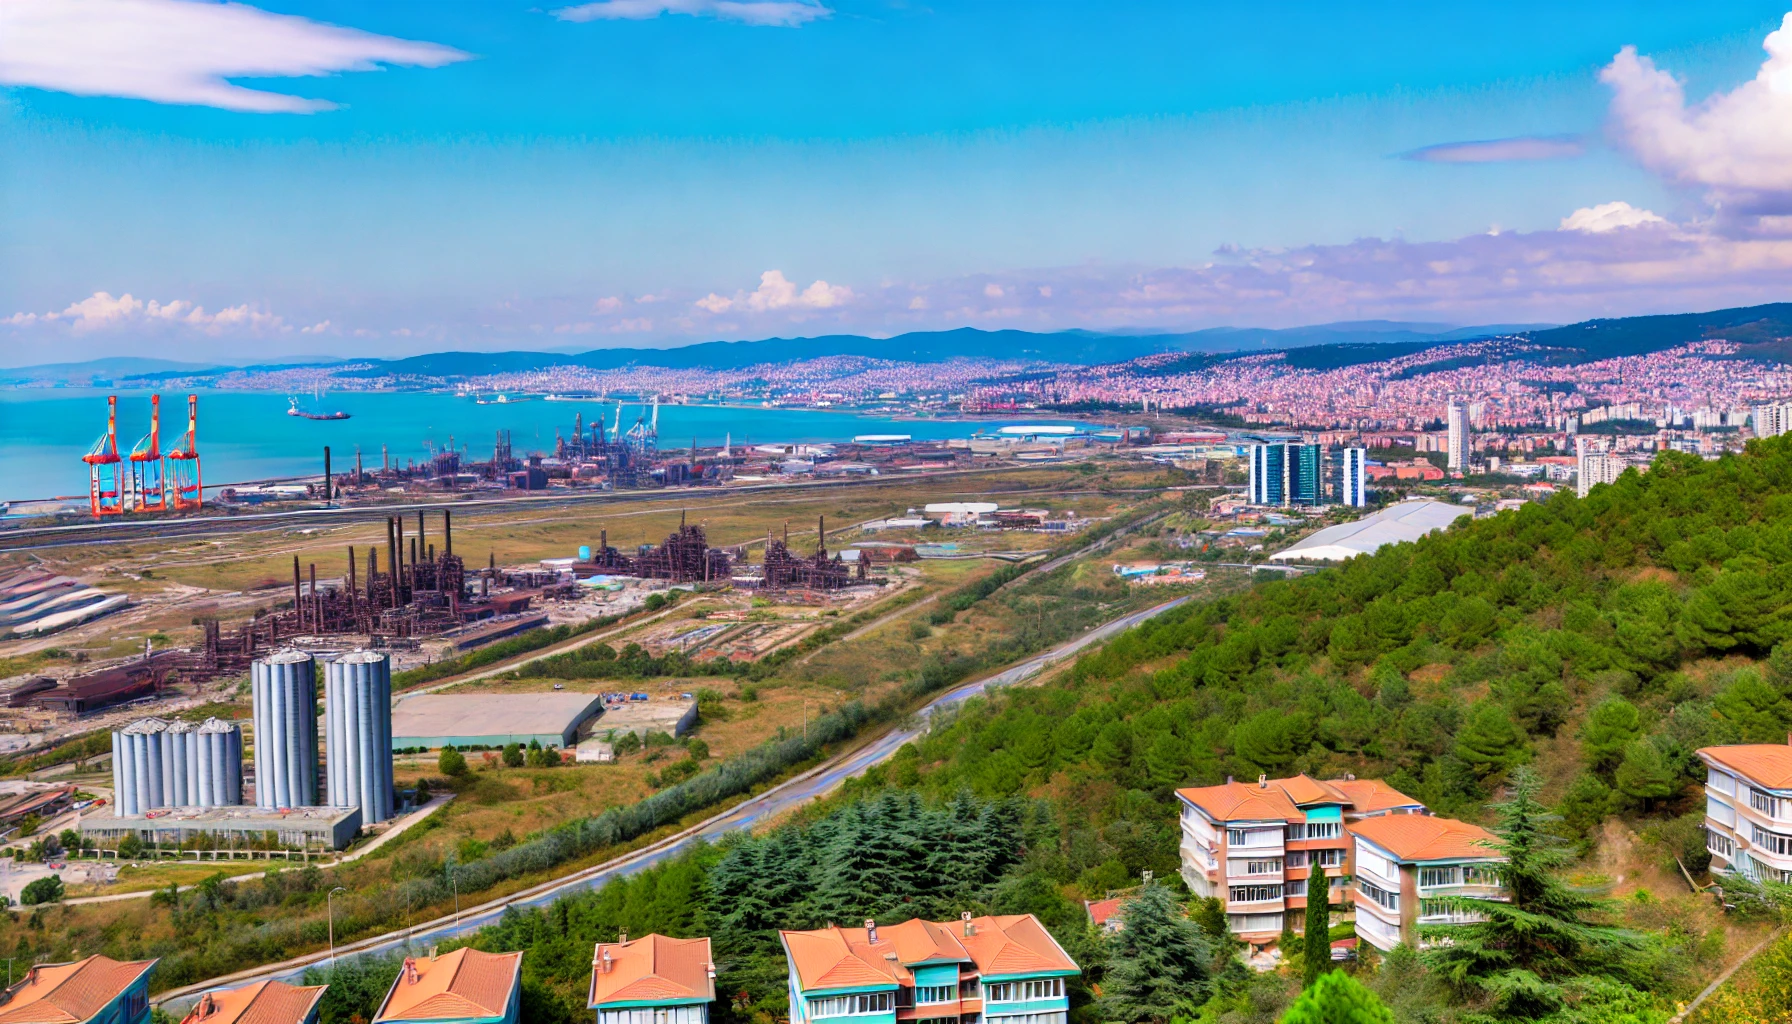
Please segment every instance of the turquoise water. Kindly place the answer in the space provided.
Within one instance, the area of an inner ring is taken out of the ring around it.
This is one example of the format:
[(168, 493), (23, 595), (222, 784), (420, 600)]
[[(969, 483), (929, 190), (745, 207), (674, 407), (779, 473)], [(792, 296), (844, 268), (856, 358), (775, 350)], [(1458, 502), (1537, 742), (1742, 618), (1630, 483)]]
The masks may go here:
[[(516, 453), (552, 453), (556, 431), (570, 436), (575, 414), (583, 412), (587, 428), (601, 414), (608, 429), (615, 417), (615, 403), (534, 401), (484, 405), (450, 394), (343, 392), (304, 402), (306, 409), (349, 412), (351, 420), (313, 421), (286, 415), (289, 400), (279, 393), (200, 391), (198, 442), (207, 485), (321, 472), (322, 447), (329, 444), (338, 471), (352, 467), (357, 445), (366, 466), (378, 467), (383, 443), (396, 463), (428, 457), (428, 446), (466, 445), (471, 459), (490, 458), (496, 430), (509, 429)], [(0, 389), (0, 449), (4, 474), (0, 501), (87, 494), (87, 469), (79, 459), (105, 430), (107, 393), (119, 395), (119, 447), (125, 452), (148, 430), (151, 393), (74, 389)], [(1022, 417), (1006, 419), (899, 419), (842, 412), (705, 406), (661, 406), (660, 446), (720, 445), (730, 433), (734, 444), (845, 441), (859, 434), (909, 434), (918, 439), (962, 438), (1007, 424), (1068, 423), (1061, 419)], [(162, 394), (162, 449), (172, 449), (186, 430), (186, 392)], [(624, 407), (624, 430), (641, 412), (639, 405)]]

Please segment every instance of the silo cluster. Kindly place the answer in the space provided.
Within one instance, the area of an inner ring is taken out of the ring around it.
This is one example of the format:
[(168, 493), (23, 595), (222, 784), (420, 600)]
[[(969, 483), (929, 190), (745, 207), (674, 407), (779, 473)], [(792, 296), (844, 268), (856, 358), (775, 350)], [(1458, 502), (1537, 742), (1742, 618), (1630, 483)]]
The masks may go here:
[(120, 815), (140, 815), (152, 809), (168, 807), (219, 806), (240, 803), (242, 739), (238, 725), (212, 718), (200, 725), (149, 718), (131, 724), (113, 734), (113, 779), (116, 809)]
[(310, 654), (300, 651), (283, 651), (255, 661), (252, 666), (252, 700), (255, 737), (256, 805), (266, 810), (317, 805), (317, 727), (315, 661)]
[(389, 656), (380, 652), (356, 651), (325, 665), (326, 769), (328, 803), (335, 807), (360, 807), (363, 825), (383, 821), (393, 817), (393, 771), (391, 749), (391, 673)]

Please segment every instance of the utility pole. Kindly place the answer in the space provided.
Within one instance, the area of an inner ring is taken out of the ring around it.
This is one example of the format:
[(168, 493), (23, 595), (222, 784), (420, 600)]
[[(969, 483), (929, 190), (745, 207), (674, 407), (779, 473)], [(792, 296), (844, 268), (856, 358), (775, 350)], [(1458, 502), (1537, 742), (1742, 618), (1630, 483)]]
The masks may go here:
[(333, 897), (336, 892), (347, 892), (346, 888), (339, 886), (331, 890), (326, 896), (327, 908), (328, 934), (332, 974), (336, 965), (336, 956), (334, 951), (333, 932)]

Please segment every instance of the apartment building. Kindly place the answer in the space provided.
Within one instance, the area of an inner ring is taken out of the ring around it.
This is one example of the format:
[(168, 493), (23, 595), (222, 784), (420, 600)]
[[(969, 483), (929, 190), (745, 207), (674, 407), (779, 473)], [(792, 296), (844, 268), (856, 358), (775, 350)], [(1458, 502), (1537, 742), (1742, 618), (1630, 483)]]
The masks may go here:
[(973, 918), (968, 912), (957, 923), (938, 923), (915, 919), (884, 927), (868, 919), (861, 928), (828, 927), (812, 931), (784, 931), (779, 934), (789, 962), (789, 1024), (840, 1020), (845, 1024), (894, 1024), (898, 1021), (932, 1024), (1066, 1024), (1068, 1013), (1066, 981), (1081, 970), (1032, 914)]
[(0, 998), (0, 1024), (149, 1024), (152, 1016), (147, 993), (149, 973), (156, 960), (121, 962), (97, 955), (64, 964), (41, 964), (29, 967), (21, 981), (6, 990)]
[(296, 986), (275, 980), (267, 980), (236, 988), (217, 990), (203, 994), (180, 1024), (318, 1024), (321, 999), (328, 986)]
[(1720, 874), (1736, 873), (1755, 881), (1792, 882), (1792, 745), (1750, 744), (1703, 748), (1696, 753), (1707, 766), (1705, 831), (1707, 848), (1712, 854), (1711, 871)]
[(1283, 929), (1285, 914), (1295, 914), (1297, 927), (1305, 910), (1307, 882), (1314, 866), (1323, 867), (1330, 878), (1332, 902), (1347, 912), (1352, 905), (1347, 882), (1352, 870), (1349, 831), (1359, 821), (1390, 815), (1425, 815), (1424, 805), (1377, 780), (1341, 779), (1321, 781), (1302, 775), (1279, 780), (1261, 776), (1254, 785), (1230, 780), (1220, 786), (1181, 789), (1176, 792), (1181, 804), (1181, 876), (1195, 895), (1223, 898), (1231, 930), (1256, 949), (1274, 943)]
[(596, 1013), (596, 1024), (708, 1024), (708, 1005), (715, 1000), (715, 973), (709, 938), (677, 939), (653, 933), (631, 941), (624, 932), (615, 943), (596, 943), (588, 1004)]
[(1401, 815), (1369, 818), (1352, 824), (1356, 932), (1360, 939), (1386, 952), (1402, 942), (1418, 946), (1420, 926), (1463, 924), (1480, 919), (1477, 915), (1446, 905), (1440, 897), (1461, 896), (1499, 898), (1498, 865), (1501, 859), (1490, 845), (1495, 837), (1483, 828), (1456, 820), (1426, 815)]

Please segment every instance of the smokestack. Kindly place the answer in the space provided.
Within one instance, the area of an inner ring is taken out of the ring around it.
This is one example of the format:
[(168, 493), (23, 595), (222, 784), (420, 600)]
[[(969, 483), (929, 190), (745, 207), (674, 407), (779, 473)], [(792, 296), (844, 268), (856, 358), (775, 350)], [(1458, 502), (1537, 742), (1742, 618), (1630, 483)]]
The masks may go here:
[(309, 597), (312, 608), (312, 627), (315, 632), (321, 633), (323, 628), (322, 621), (322, 603), (317, 584), (315, 563), (309, 563), (310, 593)]
[(974, 926), (972, 920), (972, 915), (969, 911), (961, 913), (962, 930), (965, 937), (971, 937), (974, 933)]
[(873, 919), (865, 919), (864, 923), (866, 930), (868, 943), (875, 945), (878, 941), (877, 922)]
[(305, 612), (302, 597), (301, 569), (299, 556), (295, 554), (293, 558), (293, 605), (295, 612), (300, 618), (301, 625), (303, 622)]
[(331, 453), (330, 447), (326, 445), (323, 449), (324, 465), (324, 499), (327, 504), (332, 500), (332, 486)]
[(444, 554), (451, 557), (453, 553), (452, 542), (451, 510), (444, 510)]
[(426, 535), (425, 513), (420, 509), (417, 514), (418, 520), (417, 541), (419, 550), (425, 550), (427, 546)]

